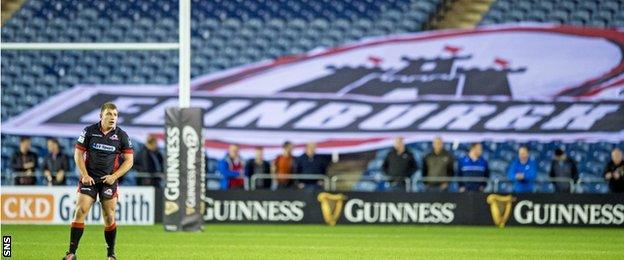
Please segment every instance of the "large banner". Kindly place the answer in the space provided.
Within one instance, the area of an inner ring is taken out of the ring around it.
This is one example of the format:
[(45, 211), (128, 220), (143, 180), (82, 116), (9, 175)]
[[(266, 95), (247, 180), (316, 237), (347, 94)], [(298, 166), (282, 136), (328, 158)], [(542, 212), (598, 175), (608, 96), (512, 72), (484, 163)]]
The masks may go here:
[(201, 203), (205, 188), (205, 161), (202, 143), (201, 127), (202, 121), (202, 113), (200, 108), (177, 108), (173, 107), (166, 110), (166, 184), (164, 190), (164, 212), (163, 221), (165, 230), (172, 231), (196, 231), (201, 229), (203, 224), (202, 217), (203, 202)]
[(513, 194), (507, 195), (475, 193), (392, 193), (345, 192), (280, 191), (210, 191), (207, 196), (204, 220), (209, 223), (297, 223), (338, 225), (347, 224), (440, 224), (514, 226), (530, 225), (545, 226), (597, 226), (624, 227), (624, 195), (620, 194)]
[[(230, 141), (241, 144), (245, 154), (258, 144), (269, 148), (268, 154), (278, 151), (282, 141), (291, 140), (297, 144), (316, 140), (320, 153), (363, 151), (391, 145), (392, 137), (403, 135), (407, 142), (428, 140), (438, 135), (455, 141), (500, 140), (592, 140), (623, 141), (624, 134), (624, 32), (620, 30), (536, 25), (508, 25), (466, 30), (446, 30), (373, 38), (331, 49), (317, 49), (306, 53), (248, 65), (196, 78), (192, 83), (192, 105), (204, 109), (205, 148), (221, 157)], [(57, 135), (76, 136), (86, 123), (97, 122), (100, 103), (113, 100), (118, 106), (123, 127), (134, 138), (142, 139), (149, 134), (157, 134), (164, 139), (163, 130), (165, 108), (177, 105), (177, 86), (123, 86), (81, 85), (60, 94), (8, 121), (3, 123), (3, 133), (12, 134)]]
[[(18, 187), (2, 186), (0, 194), (0, 219), (2, 224), (70, 224), (74, 216), (77, 191), (75, 187)], [(155, 196), (153, 187), (123, 187), (118, 188), (118, 195), (116, 222), (123, 225), (153, 225), (155, 217)], [(86, 218), (86, 224), (103, 224), (103, 214), (98, 201), (92, 207)]]

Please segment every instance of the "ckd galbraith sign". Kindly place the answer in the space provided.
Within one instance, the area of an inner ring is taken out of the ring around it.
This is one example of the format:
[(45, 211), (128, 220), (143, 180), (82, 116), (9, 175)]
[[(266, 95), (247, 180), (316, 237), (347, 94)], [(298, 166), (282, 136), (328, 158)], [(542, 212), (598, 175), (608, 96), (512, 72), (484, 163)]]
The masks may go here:
[[(603, 140), (624, 141), (624, 32), (620, 30), (538, 25), (508, 25), (466, 30), (448, 30), (372, 38), (330, 49), (315, 50), (299, 55), (247, 65), (200, 77), (192, 82), (192, 105), (203, 109), (203, 127), (209, 140), (204, 145), (211, 153), (222, 154), (230, 141), (248, 147), (260, 145), (277, 150), (285, 139), (318, 142), (319, 153), (362, 151), (388, 146), (395, 135), (403, 135), (408, 142), (429, 140), (436, 135), (459, 141), (474, 141), (486, 137), (492, 140)], [(76, 136), (84, 124), (97, 121), (98, 106), (105, 101), (113, 101), (118, 105), (124, 129), (134, 138), (141, 139), (151, 133), (164, 137), (162, 128), (165, 108), (177, 105), (177, 88), (173, 86), (77, 86), (3, 123), (3, 133), (12, 134), (59, 135)]]
[[(3, 186), (0, 195), (0, 218), (3, 224), (68, 224), (73, 220), (77, 195), (75, 187), (11, 187)], [(155, 217), (155, 206), (154, 187), (121, 187), (119, 191), (116, 220), (117, 224), (140, 225), (153, 225)], [(86, 217), (86, 224), (103, 224), (103, 216), (99, 203), (95, 203)]]
[(283, 191), (209, 191), (205, 200), (206, 211), (202, 218), (208, 223), (277, 223), (294, 224), (298, 223), (338, 225), (349, 224), (434, 224), (513, 226), (591, 226), (624, 227), (624, 196), (619, 194), (493, 194), (471, 193), (409, 193), (341, 192)]

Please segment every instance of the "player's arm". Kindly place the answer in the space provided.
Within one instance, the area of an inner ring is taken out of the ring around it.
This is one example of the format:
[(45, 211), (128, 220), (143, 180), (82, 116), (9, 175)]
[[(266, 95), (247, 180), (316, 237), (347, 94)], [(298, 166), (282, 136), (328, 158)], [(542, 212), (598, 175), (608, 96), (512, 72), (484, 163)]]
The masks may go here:
[(80, 176), (80, 179), (84, 184), (91, 185), (95, 184), (94, 180), (89, 176), (86, 167), (84, 159), (85, 150), (81, 149), (78, 145), (75, 150), (74, 157), (75, 162)]
[(132, 168), (134, 161), (134, 149), (129, 137), (124, 133), (121, 136), (121, 151), (124, 157), (124, 162), (120, 165), (118, 169), (110, 175), (107, 175), (102, 178), (106, 184), (112, 184), (118, 179), (124, 175)]
[(84, 159), (85, 154), (87, 150), (88, 145), (90, 141), (90, 136), (87, 132), (89, 131), (86, 127), (80, 135), (77, 140), (75, 147), (74, 158), (77, 169), (80, 176), (80, 180), (83, 184), (90, 185), (95, 184), (95, 181), (89, 176)]
[(124, 175), (132, 168), (134, 159), (133, 153), (125, 153), (123, 154), (124, 158), (124, 161), (117, 170), (112, 175), (115, 179), (116, 180), (120, 178)]

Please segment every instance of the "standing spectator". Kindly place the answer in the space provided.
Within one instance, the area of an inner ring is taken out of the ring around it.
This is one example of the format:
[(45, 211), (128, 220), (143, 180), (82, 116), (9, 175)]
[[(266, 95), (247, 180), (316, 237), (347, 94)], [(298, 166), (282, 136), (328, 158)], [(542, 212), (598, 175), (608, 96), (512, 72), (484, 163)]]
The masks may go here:
[(47, 145), (48, 153), (44, 160), (42, 169), (48, 185), (65, 185), (66, 183), (65, 173), (69, 171), (69, 161), (67, 156), (62, 153), (59, 144), (58, 140), (54, 139), (47, 139)]
[(243, 163), (240, 157), (239, 152), (239, 146), (235, 144), (231, 144), (229, 147), (228, 152), (223, 159), (219, 161), (218, 168), (219, 171), (222, 176), (221, 183), (221, 189), (225, 190), (230, 189), (239, 189), (244, 188), (244, 172)]
[[(459, 160), (458, 165), (458, 172), (457, 176), (462, 177), (480, 177), (489, 178), (490, 174), (488, 164), (486, 160), (482, 156), (482, 145), (479, 143), (473, 143), (470, 147), (468, 155)], [(483, 191), (487, 185), (487, 182), (459, 182), (459, 192), (472, 191), (478, 191), (483, 192)]]
[(382, 167), (385, 174), (392, 179), (390, 183), (391, 189), (395, 189), (397, 190), (405, 188), (405, 178), (410, 176), (417, 170), (417, 166), (415, 161), (414, 156), (411, 152), (407, 150), (404, 144), (404, 139), (400, 137), (395, 138), (393, 149), (388, 153), (383, 162)]
[(508, 175), (508, 179), (513, 182), (513, 192), (521, 193), (528, 192), (533, 192), (534, 188), (534, 182), (536, 178), (537, 174), (537, 167), (535, 161), (529, 158), (529, 152), (527, 147), (523, 146), (518, 149), (518, 158), (513, 161), (510, 166), (507, 173)]
[(292, 180), (288, 178), (284, 178), (284, 176), (288, 176), (294, 172), (295, 166), (295, 160), (291, 154), (292, 150), (292, 145), (288, 140), (282, 146), (283, 150), (281, 154), (273, 161), (272, 168), (273, 173), (277, 175), (278, 188), (287, 188), (292, 186)]
[(164, 172), (163, 163), (163, 156), (158, 148), (156, 137), (149, 135), (143, 147), (140, 151), (135, 158), (134, 166), (135, 170), (141, 173), (149, 173), (152, 177), (137, 177), (136, 180), (138, 185), (143, 186), (151, 186), (160, 187), (160, 179), (157, 174), (161, 174)]
[[(312, 142), (306, 143), (305, 153), (298, 157), (296, 163), (296, 172), (299, 174), (321, 174), (326, 175), (329, 162), (327, 157), (316, 154), (316, 143)], [(301, 189), (305, 188), (316, 189), (320, 189), (325, 183), (321, 180), (299, 180), (297, 183), (297, 188)]]
[(30, 151), (31, 145), (31, 141), (29, 137), (20, 137), (19, 150), (12, 155), (10, 163), (12, 171), (19, 175), (15, 177), (15, 185), (35, 185), (36, 181), (35, 174), (35, 170), (38, 164), (38, 156), (34, 152)]
[[(448, 151), (444, 150), (443, 146), (443, 142), (440, 137), (436, 137), (433, 141), (433, 151), (425, 156), (423, 160), (423, 177), (450, 177), (454, 175), (454, 158)], [(431, 182), (427, 183), (428, 188), (435, 190), (443, 191), (447, 190), (448, 186), (448, 181), (436, 182)]]
[(611, 153), (611, 160), (607, 164), (604, 171), (605, 180), (609, 183), (610, 190), (614, 193), (620, 193), (624, 192), (624, 161), (622, 158), (622, 151), (618, 148), (614, 148)]
[[(578, 179), (578, 173), (576, 165), (574, 161), (566, 155), (564, 151), (560, 148), (555, 149), (555, 156), (551, 164), (549, 176), (552, 178), (570, 178), (574, 180), (575, 183)], [(554, 182), (555, 192), (570, 192), (570, 184), (567, 182)]]
[[(261, 147), (255, 147), (255, 157), (247, 161), (245, 165), (245, 174), (248, 178), (256, 174), (270, 174), (270, 165), (265, 159), (264, 161), (263, 148)], [(260, 185), (257, 185), (257, 183), (252, 183), (252, 185), (256, 185), (258, 187), (266, 189), (270, 188), (271, 182), (268, 178), (259, 180)]]

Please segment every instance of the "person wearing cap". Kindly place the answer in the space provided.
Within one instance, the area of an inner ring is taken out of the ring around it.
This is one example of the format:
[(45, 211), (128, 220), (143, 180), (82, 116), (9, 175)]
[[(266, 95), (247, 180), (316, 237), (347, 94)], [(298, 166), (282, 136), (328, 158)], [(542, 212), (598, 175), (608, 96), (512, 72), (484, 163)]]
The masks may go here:
[[(576, 164), (571, 158), (570, 159), (560, 147), (555, 150), (555, 155), (551, 163), (550, 172), (549, 174), (550, 178), (571, 178), (575, 183), (578, 179), (578, 173), (577, 169)], [(568, 182), (557, 181), (553, 183), (556, 192), (570, 192), (570, 183)]]

